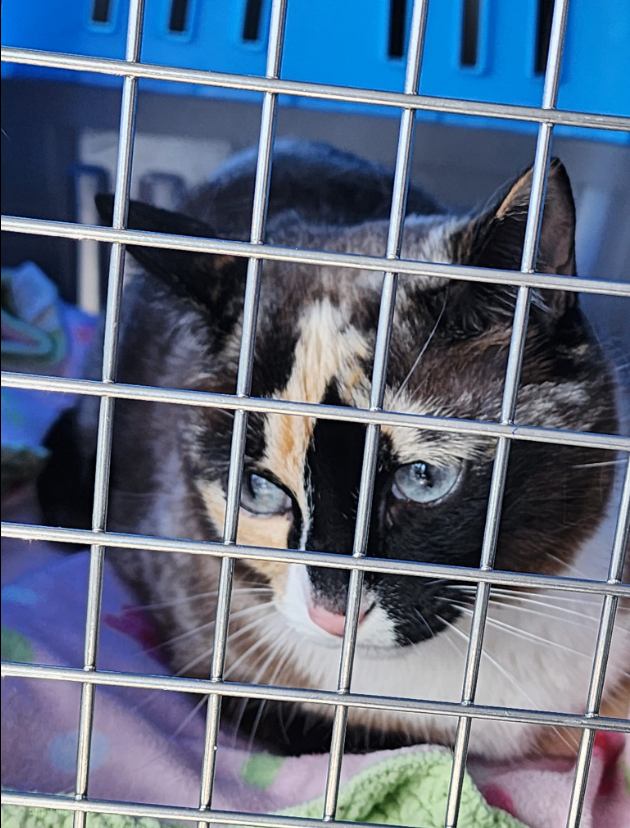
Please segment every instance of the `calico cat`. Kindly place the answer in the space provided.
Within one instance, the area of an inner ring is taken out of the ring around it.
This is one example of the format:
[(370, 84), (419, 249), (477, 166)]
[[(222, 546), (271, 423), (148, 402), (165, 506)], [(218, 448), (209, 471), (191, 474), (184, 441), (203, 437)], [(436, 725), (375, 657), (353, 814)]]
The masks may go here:
[[(382, 273), (266, 261), (263, 268), (251, 394), (256, 397), (368, 408)], [(499, 416), (516, 293), (514, 288), (433, 277), (399, 277), (384, 408), (393, 411), (496, 421)], [(235, 394), (247, 259), (133, 246), (129, 251), (144, 269), (125, 290), (118, 378), (125, 383)], [(218, 542), (223, 532), (233, 413), (224, 410), (145, 402), (116, 402), (108, 530)], [(365, 431), (362, 424), (270, 414), (249, 413), (238, 535), (238, 544), (351, 554)], [(479, 566), (495, 444), (495, 439), (386, 425), (382, 429), (367, 554), (379, 558)], [(496, 560), (498, 570), (605, 578), (611, 549), (622, 461), (609, 451), (515, 441), (511, 450)], [(244, 560), (236, 562), (226, 673), (227, 680), (327, 689), (335, 689), (349, 575), (340, 570)], [(353, 692), (454, 701), (460, 698), (474, 587), (446, 580), (366, 573), (352, 686)], [(601, 602), (590, 595), (494, 588), (476, 700), (484, 704), (580, 713), (584, 710)], [(266, 240), (278, 245), (377, 255), (385, 253), (392, 185), (390, 172), (327, 146), (278, 141), (274, 156)], [(620, 412), (617, 376), (584, 317), (574, 292), (534, 291), (515, 421), (519, 423), (590, 432), (618, 433)], [(111, 550), (108, 558), (156, 617), (173, 671), (186, 675), (208, 677), (219, 561), (211, 556)], [(518, 270), (533, 174), (530, 168), (475, 215), (451, 216), (419, 188), (410, 187), (402, 256), (408, 259)], [(177, 214), (132, 201), (129, 214), (130, 228), (210, 238), (249, 239), (256, 153), (238, 155)], [(42, 499), (50, 505), (56, 490), (54, 521), (81, 525), (80, 506), (89, 507), (98, 399), (86, 398), (50, 436), (57, 455), (41, 482)], [(327, 748), (332, 708), (253, 702), (249, 706), (225, 699), (224, 713), (238, 727), (286, 754)], [(351, 710), (348, 743), (350, 751), (422, 742), (452, 743), (457, 722), (453, 717)], [(575, 274), (575, 210), (569, 179), (560, 161), (551, 161), (536, 269), (549, 274)], [(473, 724), (471, 750), (484, 756), (510, 758), (538, 751), (568, 752), (572, 739), (529, 725), (487, 721)], [(606, 679), (604, 712), (620, 713), (627, 698), (630, 657), (630, 616), (621, 606)], [(64, 480), (81, 481), (59, 512), (59, 464)], [(97, 199), (103, 221), (111, 223), (112, 197)]]

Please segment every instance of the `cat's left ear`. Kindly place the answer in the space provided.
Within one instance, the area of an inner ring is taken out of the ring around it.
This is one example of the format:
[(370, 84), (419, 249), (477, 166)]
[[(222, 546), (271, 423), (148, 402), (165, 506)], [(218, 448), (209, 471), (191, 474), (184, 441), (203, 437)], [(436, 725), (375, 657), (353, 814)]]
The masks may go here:
[[(513, 182), (463, 230), (458, 243), (458, 263), (488, 268), (520, 270), (524, 243), (528, 209), (531, 196), (533, 170), (531, 166)], [(575, 275), (575, 206), (569, 178), (562, 163), (555, 158), (550, 162), (536, 267), (537, 272), (567, 275)], [(548, 310), (555, 318), (559, 318), (574, 302), (575, 294), (552, 290), (539, 292)], [(496, 287), (485, 285), (485, 292), (497, 291)]]
[[(226, 314), (235, 296), (242, 296), (244, 291), (248, 259), (226, 255), (221, 255), (167, 248), (128, 245), (127, 250), (148, 272), (174, 293), (212, 312), (217, 319), (222, 319)], [(138, 201), (129, 201), (128, 229), (154, 232), (164, 234), (202, 238), (214, 238), (218, 235), (206, 224), (186, 215), (165, 210)], [(105, 223), (111, 225), (113, 213), (113, 196), (108, 194), (98, 194), (95, 200), (101, 220)]]

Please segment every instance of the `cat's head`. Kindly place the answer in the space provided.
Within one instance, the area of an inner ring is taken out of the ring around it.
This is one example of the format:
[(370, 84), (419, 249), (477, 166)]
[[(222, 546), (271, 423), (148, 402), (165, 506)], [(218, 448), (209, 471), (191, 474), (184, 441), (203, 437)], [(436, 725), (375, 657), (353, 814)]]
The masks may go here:
[[(368, 409), (382, 273), (265, 260), (262, 273), (251, 394), (256, 397)], [(513, 287), (441, 278), (401, 276), (399, 280), (383, 409), (391, 411), (498, 422), (517, 290)], [(238, 535), (239, 544), (352, 554), (358, 497), (366, 430), (363, 424), (276, 414), (249, 413)], [(382, 427), (366, 554), (379, 558), (471, 566), (479, 565), (496, 440), (479, 436), (390, 425)], [(499, 569), (557, 574), (570, 566), (597, 526), (609, 498), (613, 473), (603, 452), (516, 440), (511, 449), (497, 555)], [(130, 248), (156, 287), (152, 299), (164, 305), (164, 321), (179, 316), (187, 322), (172, 329), (168, 385), (179, 370), (179, 386), (221, 393), (235, 393), (247, 267), (247, 259), (145, 247)], [(616, 429), (613, 382), (599, 347), (583, 318), (574, 292), (533, 291), (516, 416), (516, 423), (579, 431), (612, 432)], [(470, 216), (408, 216), (402, 258), (501, 269), (520, 269), (532, 176), (530, 168), (480, 212)], [(459, 618), (462, 595), (454, 582), (366, 573), (358, 643), (367, 650), (404, 647), (435, 636)], [(276, 606), (289, 625), (314, 642), (335, 645), (343, 629), (348, 580), (347, 571), (258, 561), (245, 565), (272, 586)], [(223, 530), (232, 428), (225, 411), (199, 407), (186, 413), (180, 433), (186, 468), (203, 507), (208, 537), (219, 539)], [(382, 255), (386, 249), (387, 221), (377, 220), (342, 228), (306, 223), (295, 213), (272, 218), (267, 239), (277, 245)], [(536, 270), (552, 274), (574, 274), (575, 210), (568, 177), (560, 162), (551, 162)], [(129, 215), (130, 228), (199, 237), (215, 238), (214, 228), (196, 219), (132, 202)], [(103, 218), (111, 218), (111, 198), (98, 200)], [(173, 353), (185, 354), (176, 366)], [(144, 342), (146, 360), (152, 349)]]

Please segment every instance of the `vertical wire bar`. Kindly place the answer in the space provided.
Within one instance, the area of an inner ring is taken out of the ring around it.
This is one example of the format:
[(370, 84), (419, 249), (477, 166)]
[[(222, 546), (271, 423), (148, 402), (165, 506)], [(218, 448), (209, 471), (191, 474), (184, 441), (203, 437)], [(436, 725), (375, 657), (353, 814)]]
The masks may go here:
[[(606, 670), (614, 631), (614, 622), (619, 600), (616, 596), (605, 596), (600, 621), (585, 713), (587, 716), (596, 717), (599, 713), (603, 693)], [(608, 583), (618, 583), (622, 580), (630, 536), (630, 455), (628, 455), (624, 482), (621, 497), (608, 578)], [(585, 729), (582, 733), (567, 820), (567, 828), (578, 828), (581, 819), (595, 734), (595, 730)]]
[[(263, 100), (255, 182), (250, 239), (255, 244), (263, 244), (267, 215), (277, 108), (277, 93), (266, 92)], [(236, 393), (241, 397), (247, 397), (250, 392), (253, 366), (262, 259), (249, 259), (248, 264)], [(237, 410), (234, 417), (226, 500), (226, 510), (223, 537), (224, 544), (231, 545), (236, 542), (243, 466), (247, 429), (248, 411)], [(220, 568), (210, 681), (220, 682), (224, 674), (229, 624), (229, 616), (234, 568), (234, 558), (222, 558)], [(222, 699), (219, 694), (211, 694), (208, 703), (199, 806), (201, 811), (211, 810), (216, 766)], [(287, 0), (274, 0), (272, 6), (266, 70), (266, 77), (278, 79), (280, 71), (286, 18)], [(206, 828), (207, 823), (200, 819), (199, 828)]]
[[(535, 269), (543, 212), (553, 126), (549, 123), (541, 123), (539, 128), (520, 272), (532, 273)], [(500, 421), (503, 425), (513, 423), (515, 412), (528, 323), (531, 289), (521, 286), (518, 291), (506, 371)], [(480, 570), (491, 570), (494, 564), (511, 442), (506, 437), (500, 437), (497, 442), (480, 563)], [(480, 667), (490, 592), (489, 583), (480, 583), (477, 587), (466, 660), (461, 700), (463, 704), (471, 704), (474, 700)], [(543, 95), (543, 109), (552, 109), (556, 107), (566, 29), (569, 0), (555, 0)], [(453, 762), (446, 809), (445, 828), (455, 828), (458, 817), (472, 722), (471, 718), (459, 718), (453, 754)]]
[[(112, 225), (114, 229), (124, 229), (127, 223), (137, 100), (137, 77), (126, 76), (123, 83)], [(104, 328), (102, 382), (115, 383), (116, 374), (125, 249), (123, 244), (114, 243), (111, 252)], [(92, 527), (94, 533), (106, 530), (113, 430), (114, 397), (102, 397), (100, 403), (96, 453)], [(101, 604), (104, 557), (104, 546), (92, 545), (90, 552), (84, 652), (84, 671), (89, 672), (96, 670)], [(83, 684), (80, 705), (76, 772), (75, 799), (79, 802), (87, 797), (95, 691), (95, 684)], [(130, 0), (125, 58), (128, 63), (138, 63), (140, 56), (144, 15), (144, 0)], [(76, 811), (73, 820), (74, 828), (84, 828), (87, 813)]]
[[(404, 109), (401, 116), (387, 243), (386, 257), (394, 261), (400, 257), (403, 237), (415, 119), (415, 112), (411, 109)], [(384, 275), (375, 345), (370, 402), (370, 410), (378, 410), (382, 407), (387, 375), (387, 367), (397, 288), (397, 272), (387, 271)], [(380, 430), (379, 425), (369, 424), (366, 432), (352, 557), (361, 558), (366, 554), (379, 444)], [(346, 615), (342, 643), (337, 690), (338, 694), (347, 694), (350, 689), (364, 576), (363, 570), (355, 569), (350, 574)], [(334, 821), (337, 804), (348, 713), (346, 706), (335, 707), (324, 800), (324, 821)], [(414, 96), (418, 91), (428, 7), (428, 0), (414, 0), (404, 92)]]

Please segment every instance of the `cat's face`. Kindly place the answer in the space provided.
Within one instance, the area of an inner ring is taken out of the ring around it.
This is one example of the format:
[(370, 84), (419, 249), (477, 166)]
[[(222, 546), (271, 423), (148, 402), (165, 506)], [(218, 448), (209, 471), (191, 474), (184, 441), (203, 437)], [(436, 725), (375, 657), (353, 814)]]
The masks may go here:
[[(318, 268), (267, 261), (263, 268), (251, 394), (256, 397), (368, 409), (382, 275), (363, 271)], [(515, 296), (514, 289), (430, 278), (399, 277), (383, 409), (390, 411), (488, 421), (499, 421)], [(249, 413), (237, 544), (352, 554), (366, 429), (361, 423), (275, 414)], [(496, 440), (421, 428), (382, 426), (367, 548), (368, 557), (475, 567), (479, 564)], [(607, 452), (516, 440), (511, 449), (495, 566), (501, 569), (552, 574), (570, 571), (603, 519), (615, 477)], [(534, 293), (515, 422), (578, 431), (615, 432), (614, 383), (602, 355), (571, 295)], [(173, 365), (183, 387), (234, 394), (238, 364), (245, 261), (140, 247), (132, 253), (166, 285), (165, 291), (188, 321), (172, 328), (167, 384), (173, 384)], [(445, 580), (366, 573), (358, 635), (358, 658), (394, 658), (437, 643), (466, 617), (471, 591)], [(310, 686), (322, 672), (316, 660), (338, 646), (343, 631), (349, 575), (345, 570), (257, 561), (239, 563), (236, 588), (262, 583), (272, 603), (276, 628), (290, 630), (305, 648), (287, 667), (288, 683)], [(519, 268), (531, 175), (527, 172), (490, 208), (475, 218), (420, 216), (407, 219), (403, 258), (503, 268)], [(197, 407), (179, 414), (176, 443), (189, 497), (195, 500), (204, 538), (222, 538), (232, 431), (229, 412)], [(573, 273), (574, 212), (564, 169), (554, 163), (551, 171), (537, 267), (548, 272)], [(275, 244), (377, 254), (385, 251), (387, 222), (375, 221), (344, 229), (318, 228), (288, 217), (269, 230)], [(200, 222), (132, 204), (129, 226), (183, 234), (213, 236)], [(206, 583), (207, 559), (190, 555), (185, 582)], [(180, 628), (193, 628), (196, 619), (188, 610)], [(245, 660), (235, 677), (252, 679)], [(142, 589), (155, 598), (156, 587)]]
[[(283, 415), (250, 414), (238, 538), (238, 543), (350, 554), (352, 550), (366, 428), (361, 424)], [(253, 396), (368, 409), (380, 277), (336, 272), (324, 290), (310, 272), (276, 267), (265, 271), (252, 388)], [(477, 567), (483, 538), (495, 441), (487, 438), (384, 425), (381, 434), (367, 555), (383, 558)], [(401, 279), (395, 316), (384, 408), (391, 411), (498, 421), (510, 333), (509, 319), (469, 336), (449, 314), (450, 286), (420, 284), (414, 279)], [(558, 572), (596, 525), (609, 490), (610, 468), (576, 470), (578, 465), (605, 459), (604, 454), (540, 444), (519, 443), (513, 446), (497, 566), (531, 572)], [(597, 348), (572, 331), (548, 331), (544, 322), (533, 321), (517, 408), (517, 422), (579, 430), (614, 431), (610, 378), (595, 369)], [(369, 573), (365, 576), (364, 615), (359, 630), (359, 647), (404, 647), (435, 635), (460, 614), (453, 600), (462, 598), (453, 583)], [(278, 609), (300, 633), (326, 644), (342, 633), (349, 573), (342, 570), (257, 563), (251, 565), (272, 584)], [(196, 409), (186, 443), (194, 478), (213, 528), (220, 536), (224, 521), (231, 434), (222, 412)], [(233, 392), (239, 329), (229, 335), (196, 389)], [(409, 228), (411, 256), (421, 253), (427, 227), (422, 220)], [(366, 225), (360, 233), (385, 236), (384, 225)]]

